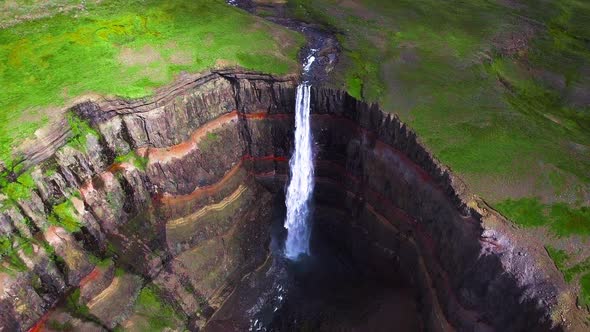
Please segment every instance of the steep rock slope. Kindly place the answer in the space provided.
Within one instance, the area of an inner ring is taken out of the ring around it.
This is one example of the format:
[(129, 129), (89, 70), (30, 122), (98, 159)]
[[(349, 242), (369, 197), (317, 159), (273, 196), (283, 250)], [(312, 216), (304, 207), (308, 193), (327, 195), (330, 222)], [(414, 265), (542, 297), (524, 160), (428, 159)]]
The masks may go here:
[[(71, 109), (69, 123), (54, 127), (45, 138), (23, 149), (26, 158), (20, 174), (12, 174), (14, 190), (3, 199), (0, 234), (10, 240), (1, 266), (0, 327), (11, 331), (69, 324), (78, 329), (136, 328), (146, 323), (138, 313), (153, 308), (142, 301), (154, 288), (161, 306), (173, 312), (167, 326), (201, 327), (224, 302), (242, 277), (265, 262), (272, 192), (281, 189), (287, 174), (293, 127), (294, 78), (235, 71), (219, 71), (184, 77), (152, 98), (139, 100), (98, 100), (82, 103)], [(318, 213), (330, 206), (355, 217), (355, 235), (342, 237), (341, 242), (351, 244), (360, 236), (420, 289), (426, 323), (436, 330), (486, 328), (507, 329), (536, 328), (580, 329), (580, 315), (572, 295), (540, 244), (515, 229), (474, 195), (424, 148), (414, 134), (394, 116), (384, 114), (377, 106), (364, 104), (341, 92), (319, 87), (312, 90), (313, 129), (318, 151)], [(346, 229), (351, 225), (332, 225), (322, 222), (320, 228)]]

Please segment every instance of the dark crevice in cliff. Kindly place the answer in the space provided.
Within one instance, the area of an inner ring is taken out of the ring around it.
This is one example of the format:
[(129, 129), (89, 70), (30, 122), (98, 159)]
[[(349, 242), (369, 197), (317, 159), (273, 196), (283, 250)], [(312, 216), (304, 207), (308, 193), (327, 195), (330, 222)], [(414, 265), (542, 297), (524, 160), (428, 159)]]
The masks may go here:
[(122, 121), (121, 124), (121, 136), (124, 142), (126, 142), (129, 146), (130, 149), (133, 150), (137, 149), (137, 147), (135, 144), (135, 143), (132, 138), (127, 125), (125, 121)]
[(135, 191), (132, 185), (128, 181), (125, 177), (121, 176), (117, 176), (116, 178), (121, 186), (124, 192), (124, 200), (122, 208), (122, 211), (131, 216), (133, 215), (137, 215), (139, 211), (137, 209), (137, 205), (135, 201)]

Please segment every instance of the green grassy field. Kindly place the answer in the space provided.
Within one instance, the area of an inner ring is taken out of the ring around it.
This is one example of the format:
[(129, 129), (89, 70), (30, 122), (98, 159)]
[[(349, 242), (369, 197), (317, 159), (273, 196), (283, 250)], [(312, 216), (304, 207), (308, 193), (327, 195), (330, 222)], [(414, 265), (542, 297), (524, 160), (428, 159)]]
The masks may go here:
[[(429, 0), (388, 2), (371, 0), (347, 1), (325, 0), (318, 1), (292, 0), (289, 4), (292, 14), (304, 20), (319, 21), (335, 30), (343, 47), (342, 66), (333, 74), (336, 85), (344, 87), (354, 96), (381, 103), (386, 111), (395, 112), (412, 127), (441, 160), (469, 183), (471, 188), (492, 203), (521, 198), (540, 199), (542, 203), (565, 202), (576, 208), (587, 203), (590, 187), (590, 114), (588, 98), (590, 86), (590, 50), (588, 46), (588, 21), (584, 17), (590, 17), (590, 3), (575, 1), (563, 1), (558, 4), (530, 2), (530, 7), (509, 8), (493, 1), (437, 1)], [(505, 208), (517, 208), (521, 201), (515, 200)]]
[(590, 257), (576, 264), (572, 264), (570, 255), (566, 252), (562, 250), (554, 248), (550, 246), (546, 246), (546, 250), (555, 263), (556, 267), (561, 271), (566, 281), (571, 282), (577, 279), (580, 290), (579, 304), (589, 310), (590, 310)]
[[(572, 89), (589, 83), (582, 69), (590, 67), (590, 52), (577, 32), (587, 34), (581, 19), (569, 21), (556, 32), (552, 28), (538, 32), (526, 42), (526, 47), (510, 51), (502, 50), (503, 44), (510, 44), (510, 39), (522, 35), (522, 15), (535, 15), (546, 24), (552, 24), (561, 19), (545, 13), (554, 12), (562, 16), (561, 8), (541, 9), (531, 6), (534, 11), (516, 10), (501, 6), (492, 1), (436, 1), (430, 0), (386, 2), (369, 0), (359, 1), (318, 1), (296, 0), (289, 3), (294, 15), (308, 21), (322, 21), (337, 31), (344, 50), (343, 66), (333, 77), (353, 95), (371, 101), (380, 101), (386, 111), (398, 112), (434, 151), (441, 160), (471, 181), (473, 189), (497, 200), (511, 195), (491, 195), (486, 182), (479, 186), (477, 178), (483, 176), (497, 182), (510, 181), (517, 183), (530, 173), (544, 181), (556, 178), (573, 186), (566, 186), (574, 197), (570, 200), (582, 199), (590, 181), (590, 110), (567, 98)], [(590, 13), (590, 4), (567, 0), (561, 4), (566, 10)], [(558, 91), (546, 75), (564, 83), (563, 91)], [(551, 183), (538, 183), (542, 187), (551, 187), (555, 194), (563, 189)], [(534, 23), (533, 29), (546, 29)]]
[[(0, 136), (0, 159), (9, 165), (15, 157), (11, 154), (16, 146), (54, 116), (58, 107), (75, 97), (88, 93), (136, 98), (150, 95), (155, 88), (169, 83), (180, 71), (197, 72), (216, 67), (236, 66), (277, 74), (283, 74), (298, 71), (297, 53), (304, 40), (302, 36), (240, 11), (219, 0), (130, 1), (108, 0), (96, 4), (88, 2), (85, 11), (78, 10), (20, 23), (0, 31)], [(26, 4), (39, 7), (39, 1), (31, 1)], [(50, 6), (48, 10), (55, 10), (56, 6)], [(63, 1), (66, 5), (73, 1)]]
[(545, 226), (554, 234), (559, 237), (565, 237), (575, 235), (590, 236), (590, 207), (584, 206), (578, 208), (574, 208), (565, 203), (542, 204), (538, 198), (522, 198), (516, 200), (508, 199), (496, 204), (496, 209), (518, 224), (527, 227), (534, 227)]
[[(398, 113), (440, 160), (466, 181), (471, 189), (488, 201), (494, 207), (521, 227), (546, 231), (545, 244), (568, 249), (567, 254), (577, 261), (589, 259), (587, 250), (575, 251), (572, 242), (590, 246), (590, 60), (590, 2), (572, 0), (543, 2), (530, 0), (512, 2), (485, 0), (464, 1), (410, 0), (389, 1), (367, 0), (290, 0), (290, 14), (303, 20), (321, 22), (336, 32), (343, 49), (341, 63), (333, 74), (333, 85), (347, 89), (352, 96), (380, 103), (385, 111)], [(582, 290), (580, 301), (586, 305), (590, 297), (590, 276), (576, 278)]]
[[(385, 1), (373, 0), (289, 0), (288, 13), (300, 19), (332, 27), (343, 47), (341, 61), (332, 75), (332, 83), (361, 99), (380, 102), (386, 111), (395, 112), (417, 132), (426, 145), (496, 209), (522, 227), (547, 230), (546, 248), (567, 281), (578, 282), (582, 290), (580, 301), (586, 305), (590, 302), (590, 259), (585, 251), (566, 250), (571, 237), (590, 244), (590, 2), (577, 0), (548, 1), (524, 0), (517, 2), (482, 0), (465, 1), (411, 0)], [(49, 1), (33, 0), (20, 2), (8, 1), (1, 4), (0, 24), (16, 24), (0, 31), (0, 159), (9, 167), (16, 158), (14, 148), (59, 113), (59, 107), (81, 94), (93, 93), (131, 98), (151, 95), (155, 88), (169, 83), (180, 71), (196, 72), (215, 67), (236, 66), (278, 74), (299, 71), (296, 55), (303, 42), (303, 37), (228, 6), (222, 0), (126, 1), (87, 1), (85, 8), (78, 8), (79, 1), (63, 0)], [(13, 201), (27, 197), (33, 184), (30, 173), (24, 173), (11, 185), (1, 180), (2, 191)], [(83, 148), (87, 128), (75, 120), (70, 122), (75, 134), (70, 143)], [(68, 201), (54, 211), (57, 222), (68, 222), (75, 230)], [(0, 241), (1, 256), (12, 257), (19, 264), (4, 238)], [(117, 158), (143, 166), (136, 156), (128, 155)]]

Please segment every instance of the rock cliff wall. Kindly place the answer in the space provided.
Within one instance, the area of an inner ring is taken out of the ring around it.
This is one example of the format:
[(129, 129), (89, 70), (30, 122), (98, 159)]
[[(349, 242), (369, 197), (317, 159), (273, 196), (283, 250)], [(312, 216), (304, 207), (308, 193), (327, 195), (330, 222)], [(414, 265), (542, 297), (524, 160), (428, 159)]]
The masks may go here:
[[(14, 179), (32, 178), (32, 185), (18, 184), (26, 193), (2, 196), (0, 238), (11, 240), (0, 273), (0, 331), (39, 329), (49, 323), (70, 324), (79, 329), (107, 329), (137, 325), (135, 298), (144, 287), (153, 287), (180, 315), (176, 323), (196, 330), (223, 302), (238, 280), (263, 262), (266, 256), (272, 191), (282, 190), (288, 171), (288, 162), (291, 147), (296, 79), (233, 71), (222, 71), (186, 77), (150, 98), (135, 101), (93, 100), (72, 107), (68, 126), (64, 121), (35, 143), (23, 148), (22, 174), (11, 174)], [(333, 208), (351, 217), (351, 224), (317, 223), (320, 230), (336, 229), (344, 232), (341, 241), (360, 256), (372, 251), (376, 266), (391, 266), (419, 287), (428, 325), (437, 330), (487, 328), (505, 330), (538, 329), (577, 329), (575, 302), (541, 246), (518, 231), (476, 197), (420, 144), (415, 135), (397, 118), (334, 89), (314, 88), (312, 94), (313, 130), (316, 143), (318, 186), (315, 199), (318, 210)], [(362, 240), (366, 247), (354, 247)]]

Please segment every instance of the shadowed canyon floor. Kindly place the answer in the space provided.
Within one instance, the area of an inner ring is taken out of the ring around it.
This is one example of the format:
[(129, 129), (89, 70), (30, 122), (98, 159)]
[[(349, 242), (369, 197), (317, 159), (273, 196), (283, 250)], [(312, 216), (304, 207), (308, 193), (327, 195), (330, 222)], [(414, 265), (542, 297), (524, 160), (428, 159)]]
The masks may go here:
[(265, 264), (242, 280), (234, 292), (214, 315), (205, 327), (205, 331), (233, 331), (256, 330), (280, 331), (390, 331), (394, 328), (404, 331), (417, 331), (423, 329), (418, 313), (417, 294), (398, 276), (373, 269), (370, 259), (376, 259), (369, 255), (360, 260), (357, 252), (356, 259), (347, 251), (350, 249), (340, 247), (340, 239), (332, 233), (324, 234), (320, 223), (348, 224), (345, 214), (338, 210), (330, 211), (322, 208), (324, 216), (319, 211), (311, 220), (312, 228), (311, 255), (296, 261), (290, 261), (283, 257), (281, 245), (284, 241), (284, 230), (282, 226), (285, 214), (283, 194), (275, 198), (272, 253)]

